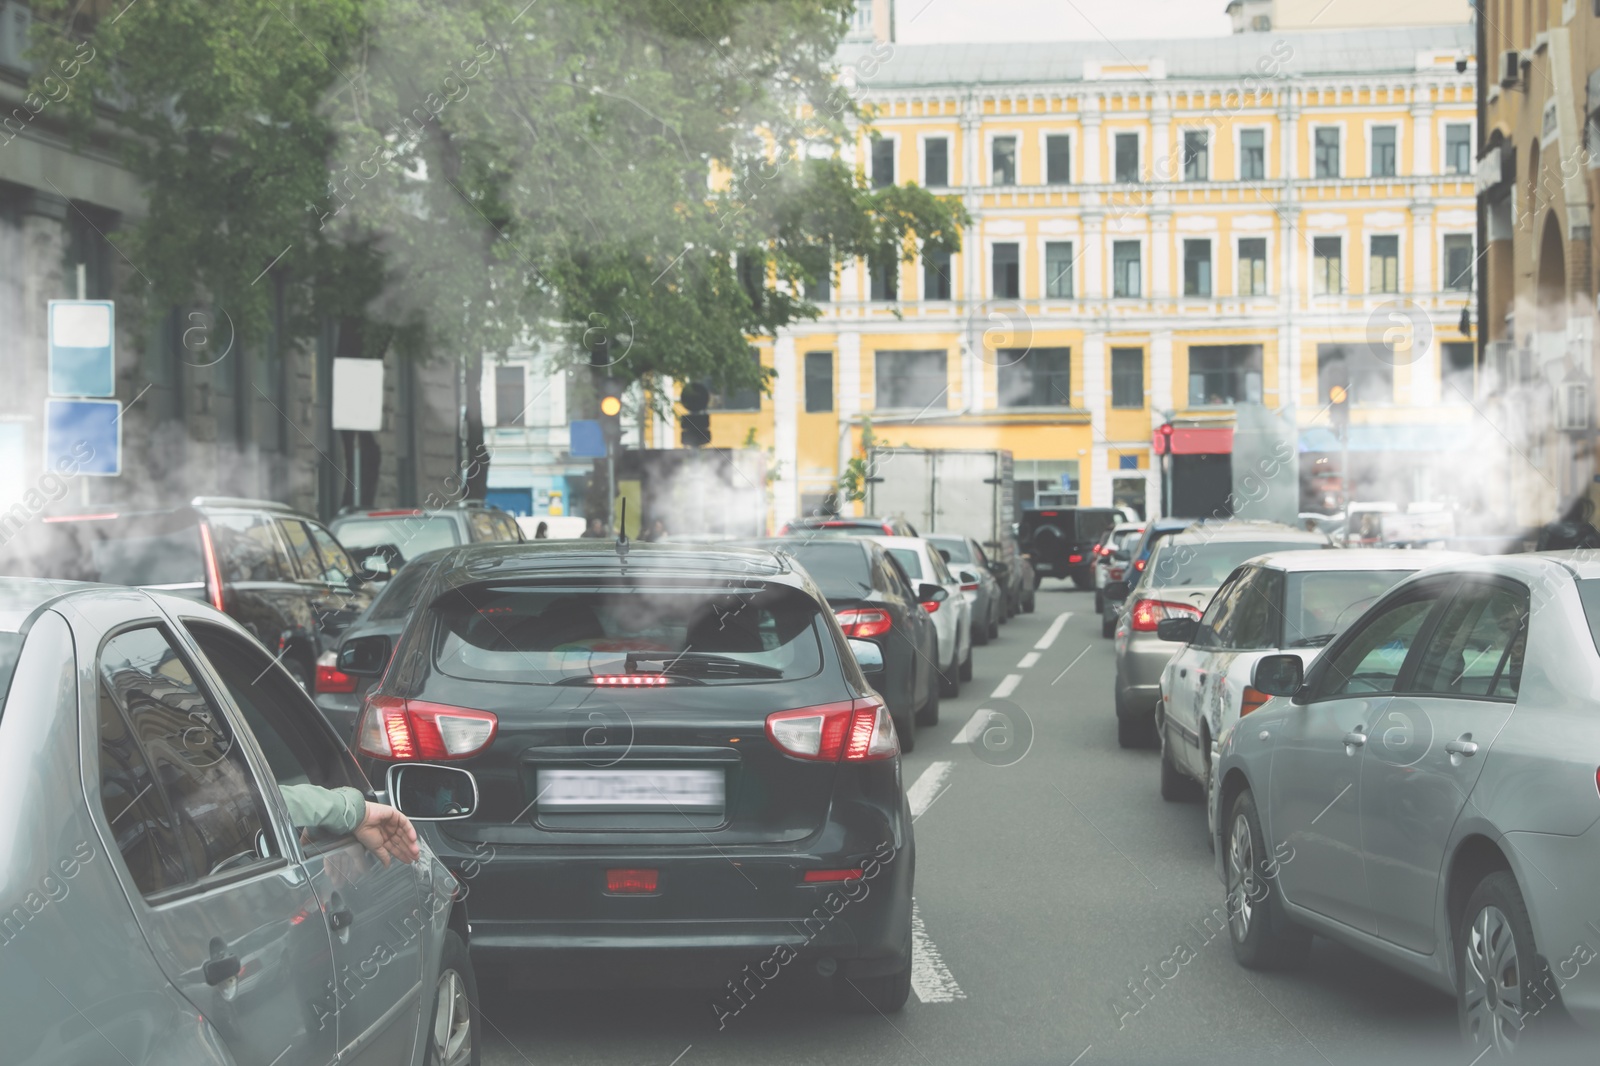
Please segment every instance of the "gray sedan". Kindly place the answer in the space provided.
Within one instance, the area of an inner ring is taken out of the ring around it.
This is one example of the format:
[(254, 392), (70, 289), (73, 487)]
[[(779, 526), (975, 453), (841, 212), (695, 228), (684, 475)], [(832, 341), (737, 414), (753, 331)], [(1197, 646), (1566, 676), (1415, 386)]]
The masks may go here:
[(1258, 967), (1304, 959), (1313, 932), (1335, 939), (1456, 996), (1462, 1033), (1476, 1055), (1508, 1056), (1533, 1037), (1561, 1031), (1553, 1020), (1565, 1012), (1587, 1029), (1600, 1028), (1600, 918), (1593, 888), (1600, 880), (1600, 714), (1600, 561), (1562, 553), (1504, 557), (1429, 569), (1402, 581), (1329, 645), (1307, 672), (1298, 656), (1274, 655), (1256, 664), (1253, 686), (1274, 697), (1222, 738), (1213, 808), (1218, 817), (1218, 872), (1225, 883), (1234, 955), (1245, 966)]
[[(459, 881), (425, 846), (394, 842), (410, 828), (369, 791), (360, 770), (289, 673), (234, 620), (200, 603), (130, 588), (0, 578), (0, 907), (0, 1021), (5, 1061), (35, 1064), (119, 1062), (137, 1066), (237, 1063), (467, 1064), (477, 1062), (476, 992)], [(390, 776), (398, 807), (413, 815), (470, 816), (477, 787), (465, 770), (410, 764)]]

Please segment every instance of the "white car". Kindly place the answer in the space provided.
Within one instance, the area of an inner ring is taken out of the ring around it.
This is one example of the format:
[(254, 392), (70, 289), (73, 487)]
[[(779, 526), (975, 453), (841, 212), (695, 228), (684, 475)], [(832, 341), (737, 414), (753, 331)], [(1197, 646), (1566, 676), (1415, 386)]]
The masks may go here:
[(923, 606), (932, 616), (937, 634), (940, 661), (935, 664), (940, 678), (941, 695), (951, 697), (958, 696), (961, 682), (972, 677), (971, 604), (963, 594), (962, 583), (951, 571), (934, 545), (920, 537), (880, 536), (871, 538), (883, 545), (904, 570), (914, 588), (920, 583), (936, 584), (944, 588), (948, 596), (941, 602), (924, 602)]
[(1163, 640), (1183, 640), (1187, 645), (1168, 662), (1161, 676), (1156, 725), (1161, 749), (1161, 795), (1168, 800), (1183, 799), (1191, 781), (1210, 792), (1215, 755), (1229, 728), (1269, 699), (1250, 685), (1254, 664), (1265, 655), (1293, 653), (1309, 664), (1321, 649), (1400, 579), (1429, 566), (1475, 558), (1460, 552), (1373, 549), (1362, 551), (1288, 551), (1259, 556), (1239, 566), (1219, 588), (1200, 619), (1171, 619), (1157, 626)]

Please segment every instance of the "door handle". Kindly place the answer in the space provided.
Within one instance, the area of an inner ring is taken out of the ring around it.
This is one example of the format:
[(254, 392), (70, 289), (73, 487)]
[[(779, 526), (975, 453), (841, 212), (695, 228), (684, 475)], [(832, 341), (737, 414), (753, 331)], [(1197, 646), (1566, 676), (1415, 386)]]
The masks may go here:
[(1187, 678), (1187, 669), (1180, 669), (1179, 674), (1179, 678)]
[(1343, 736), (1343, 742), (1346, 746), (1347, 754), (1355, 754), (1349, 749), (1363, 747), (1367, 741), (1367, 734), (1363, 731), (1358, 729), (1347, 733)]
[(353, 914), (347, 907), (329, 911), (329, 922), (330, 928), (336, 931), (347, 928), (353, 923)]
[(1444, 748), (1449, 754), (1470, 757), (1478, 753), (1479, 747), (1475, 742), (1462, 738), (1446, 742)]
[(241, 963), (238, 955), (234, 953), (212, 957), (204, 964), (203, 973), (206, 983), (211, 986), (218, 986), (241, 973)]

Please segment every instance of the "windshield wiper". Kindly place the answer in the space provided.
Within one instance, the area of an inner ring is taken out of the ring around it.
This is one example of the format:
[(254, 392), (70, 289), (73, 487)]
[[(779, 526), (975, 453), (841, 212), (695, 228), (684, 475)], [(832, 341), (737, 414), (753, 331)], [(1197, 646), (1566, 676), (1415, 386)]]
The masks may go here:
[[(718, 654), (686, 651), (681, 653), (634, 652), (627, 653), (626, 662), (629, 672), (655, 672), (700, 678), (715, 677), (780, 678), (784, 676), (781, 669), (767, 665)], [(639, 671), (637, 663), (663, 663), (659, 671)]]
[(1335, 634), (1331, 633), (1326, 633), (1303, 638), (1292, 642), (1286, 646), (1291, 647), (1318, 647), (1323, 646), (1332, 640)]

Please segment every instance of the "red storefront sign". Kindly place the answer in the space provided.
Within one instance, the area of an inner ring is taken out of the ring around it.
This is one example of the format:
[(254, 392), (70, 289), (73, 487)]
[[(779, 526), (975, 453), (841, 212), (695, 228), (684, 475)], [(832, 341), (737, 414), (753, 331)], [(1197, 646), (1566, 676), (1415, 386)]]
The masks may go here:
[[(1173, 455), (1231, 454), (1233, 450), (1233, 428), (1188, 428), (1174, 427), (1171, 436), (1171, 449)], [(1153, 435), (1152, 444), (1155, 455), (1166, 454), (1167, 437), (1159, 429)]]

